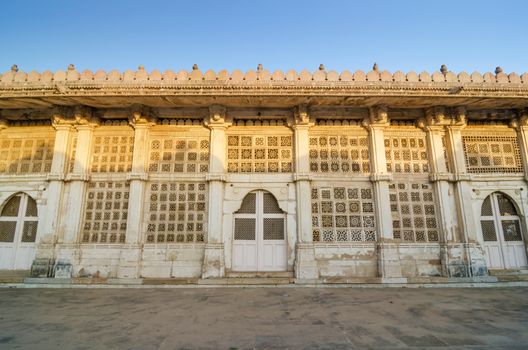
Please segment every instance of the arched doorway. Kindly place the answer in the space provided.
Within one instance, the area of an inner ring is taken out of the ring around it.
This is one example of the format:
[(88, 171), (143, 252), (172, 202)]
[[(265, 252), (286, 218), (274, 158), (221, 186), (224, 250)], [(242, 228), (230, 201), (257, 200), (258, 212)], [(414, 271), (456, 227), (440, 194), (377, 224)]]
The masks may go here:
[(502, 193), (497, 192), (491, 194), (484, 200), (481, 211), (481, 224), (483, 240), (483, 244), (486, 254), (489, 268), (502, 269), (525, 267), (527, 263), (526, 251), (521, 230), (521, 222), (516, 209), (512, 201)]
[(251, 192), (243, 199), (240, 209), (234, 215), (233, 252), (233, 271), (286, 271), (287, 267), (287, 248), (285, 228), (286, 215), (280, 208), (274, 196), (270, 193), (265, 191), (260, 190)]
[(0, 269), (12, 270), (13, 269), (26, 270), (30, 268), (35, 255), (35, 243), (37, 231), (38, 219), (37, 206), (35, 201), (26, 194), (21, 193), (13, 196), (3, 205), (0, 216)]

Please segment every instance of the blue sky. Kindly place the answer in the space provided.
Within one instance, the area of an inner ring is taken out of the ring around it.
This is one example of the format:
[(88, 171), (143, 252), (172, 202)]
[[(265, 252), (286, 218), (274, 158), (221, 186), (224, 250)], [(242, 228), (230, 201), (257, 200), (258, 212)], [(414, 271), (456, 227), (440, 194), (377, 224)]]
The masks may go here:
[(435, 71), (444, 63), (453, 71), (493, 71), (498, 64), (507, 72), (528, 72), (528, 1), (522, 0), (453, 0), (349, 1), (342, 0), (300, 1), (276, 0), (190, 1), (60, 0), (14, 1), (4, 0), (0, 6), (0, 71), (6, 71), (14, 62), (24, 71), (65, 69), (70, 62), (78, 69), (136, 69), (141, 63), (147, 70), (190, 69), (195, 62), (204, 71), (208, 69), (255, 69), (258, 63), (271, 70), (305, 69), (315, 70), (323, 62), (327, 70), (369, 70), (376, 61), (381, 69), (395, 70)]

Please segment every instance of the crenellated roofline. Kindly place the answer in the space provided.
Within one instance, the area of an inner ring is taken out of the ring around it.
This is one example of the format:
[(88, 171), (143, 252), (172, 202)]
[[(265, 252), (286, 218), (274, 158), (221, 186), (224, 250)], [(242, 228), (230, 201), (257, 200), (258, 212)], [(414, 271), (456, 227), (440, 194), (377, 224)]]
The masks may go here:
[(65, 70), (26, 73), (13, 66), (11, 70), (0, 75), (0, 108), (29, 108), (46, 107), (57, 104), (68, 105), (84, 104), (95, 107), (115, 105), (121, 107), (137, 104), (166, 107), (191, 105), (196, 106), (217, 103), (236, 106), (251, 105), (291, 106), (303, 103), (313, 103), (323, 105), (335, 105), (366, 106), (382, 103), (397, 107), (408, 105), (414, 107), (424, 107), (437, 104), (452, 105), (463, 104), (483, 108), (528, 108), (528, 74), (504, 73), (499, 66), (494, 73), (453, 73), (444, 66), (432, 73), (398, 72), (379, 71), (376, 64), (369, 73), (358, 70), (353, 73), (346, 70), (340, 73), (326, 70), (322, 65), (316, 72), (291, 70), (285, 73), (279, 70), (271, 72), (259, 66), (257, 70), (250, 70), (244, 73), (240, 70), (215, 72), (209, 69), (204, 73), (195, 65), (191, 71), (182, 70), (176, 73), (169, 69), (162, 73), (158, 70), (148, 72), (142, 65), (136, 71), (128, 70), (121, 72), (114, 70), (107, 72), (99, 70), (94, 73), (88, 69), (80, 73), (72, 64)]

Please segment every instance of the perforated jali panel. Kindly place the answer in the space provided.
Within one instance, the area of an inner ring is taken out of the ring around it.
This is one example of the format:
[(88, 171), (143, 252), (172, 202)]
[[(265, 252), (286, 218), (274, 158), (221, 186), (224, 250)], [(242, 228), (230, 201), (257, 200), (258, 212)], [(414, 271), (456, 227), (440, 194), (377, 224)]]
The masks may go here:
[(242, 214), (255, 214), (256, 212), (256, 193), (248, 193), (244, 198), (243, 200), (240, 209), (235, 213)]
[(145, 216), (147, 239), (147, 243), (164, 242), (191, 243), (196, 242), (200, 243), (206, 241), (207, 203), (208, 187), (206, 183), (182, 182), (158, 182), (149, 184), (147, 212)]
[(284, 240), (284, 218), (263, 218), (263, 240)]
[(15, 174), (42, 173), (47, 173), (51, 170), (51, 166), (54, 149), (54, 140), (51, 136), (50, 138), (18, 139), (11, 139), (5, 138), (0, 141), (0, 173)]
[(0, 242), (13, 242), (14, 240), (15, 233), (17, 221), (0, 221)]
[(255, 240), (256, 230), (256, 225), (255, 223), (256, 219), (252, 218), (235, 218), (235, 222), (234, 239), (237, 240)]
[(133, 130), (125, 133), (129, 136), (122, 135), (120, 136), (101, 135), (94, 138), (94, 142), (92, 155), (91, 172), (130, 172), (132, 163), (134, 142)]
[(429, 173), (428, 155), (425, 138), (425, 132), (419, 131), (402, 131), (388, 130), (385, 135), (385, 149), (388, 172), (409, 174), (414, 173)]
[(342, 135), (325, 135), (315, 136), (310, 135), (310, 146), (309, 155), (311, 172), (320, 173), (370, 173), (368, 144), (367, 135), (360, 136)]
[(481, 220), (481, 226), (483, 234), (483, 237), (484, 241), (497, 241), (497, 236), (495, 226), (495, 222), (492, 220)]
[(108, 182), (89, 182), (87, 191), (82, 236), (82, 242), (87, 243), (121, 243), (125, 242), (126, 226), (128, 211), (129, 185), (127, 182)]
[(376, 241), (375, 215), (374, 211), (373, 192), (371, 185), (365, 185), (362, 187), (345, 186), (333, 187), (318, 187), (312, 188), (311, 200), (312, 210), (313, 242), (340, 242), (363, 241)]
[(264, 193), (263, 196), (263, 210), (264, 214), (273, 213), (283, 213), (283, 212), (279, 206), (277, 201), (273, 195), (269, 193)]
[(208, 172), (209, 154), (209, 140), (207, 136), (201, 137), (160, 137), (154, 136), (150, 142), (148, 171), (155, 173), (204, 173)]
[(259, 172), (268, 172), (272, 173), (283, 172), (293, 172), (293, 158), (292, 135), (265, 136), (247, 135), (230, 135), (228, 138), (227, 160), (228, 158), (228, 172), (235, 173), (240, 172), (244, 173)]
[(8, 201), (4, 206), (2, 210), (1, 216), (11, 217), (15, 217), (19, 215), (18, 214), (20, 206), (21, 198), (19, 195), (16, 195), (11, 198)]
[(481, 210), (481, 216), (492, 216), (493, 214), (491, 199), (491, 196), (488, 196), (484, 201)]
[(473, 131), (471, 133), (463, 135), (462, 138), (466, 165), (468, 173), (523, 173), (523, 166), (517, 136), (513, 133), (482, 131), (478, 134)]
[(432, 185), (428, 183), (391, 183), (389, 186), (391, 211), (393, 222), (393, 235), (394, 239), (399, 239), (410, 242), (435, 242), (439, 241), (439, 229), (437, 221), (434, 199), (434, 195)]

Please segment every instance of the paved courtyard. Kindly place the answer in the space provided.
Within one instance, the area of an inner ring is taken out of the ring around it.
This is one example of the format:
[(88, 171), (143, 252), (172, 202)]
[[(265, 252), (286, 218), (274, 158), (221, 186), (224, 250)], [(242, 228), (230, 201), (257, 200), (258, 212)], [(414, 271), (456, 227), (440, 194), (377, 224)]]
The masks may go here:
[(0, 349), (272, 349), (291, 348), (324, 349), (372, 348), (377, 349), (421, 348), (490, 349), (528, 349), (528, 288), (516, 288), (424, 289), (390, 288), (378, 289), (338, 288), (193, 288), (153, 289), (0, 289)]

